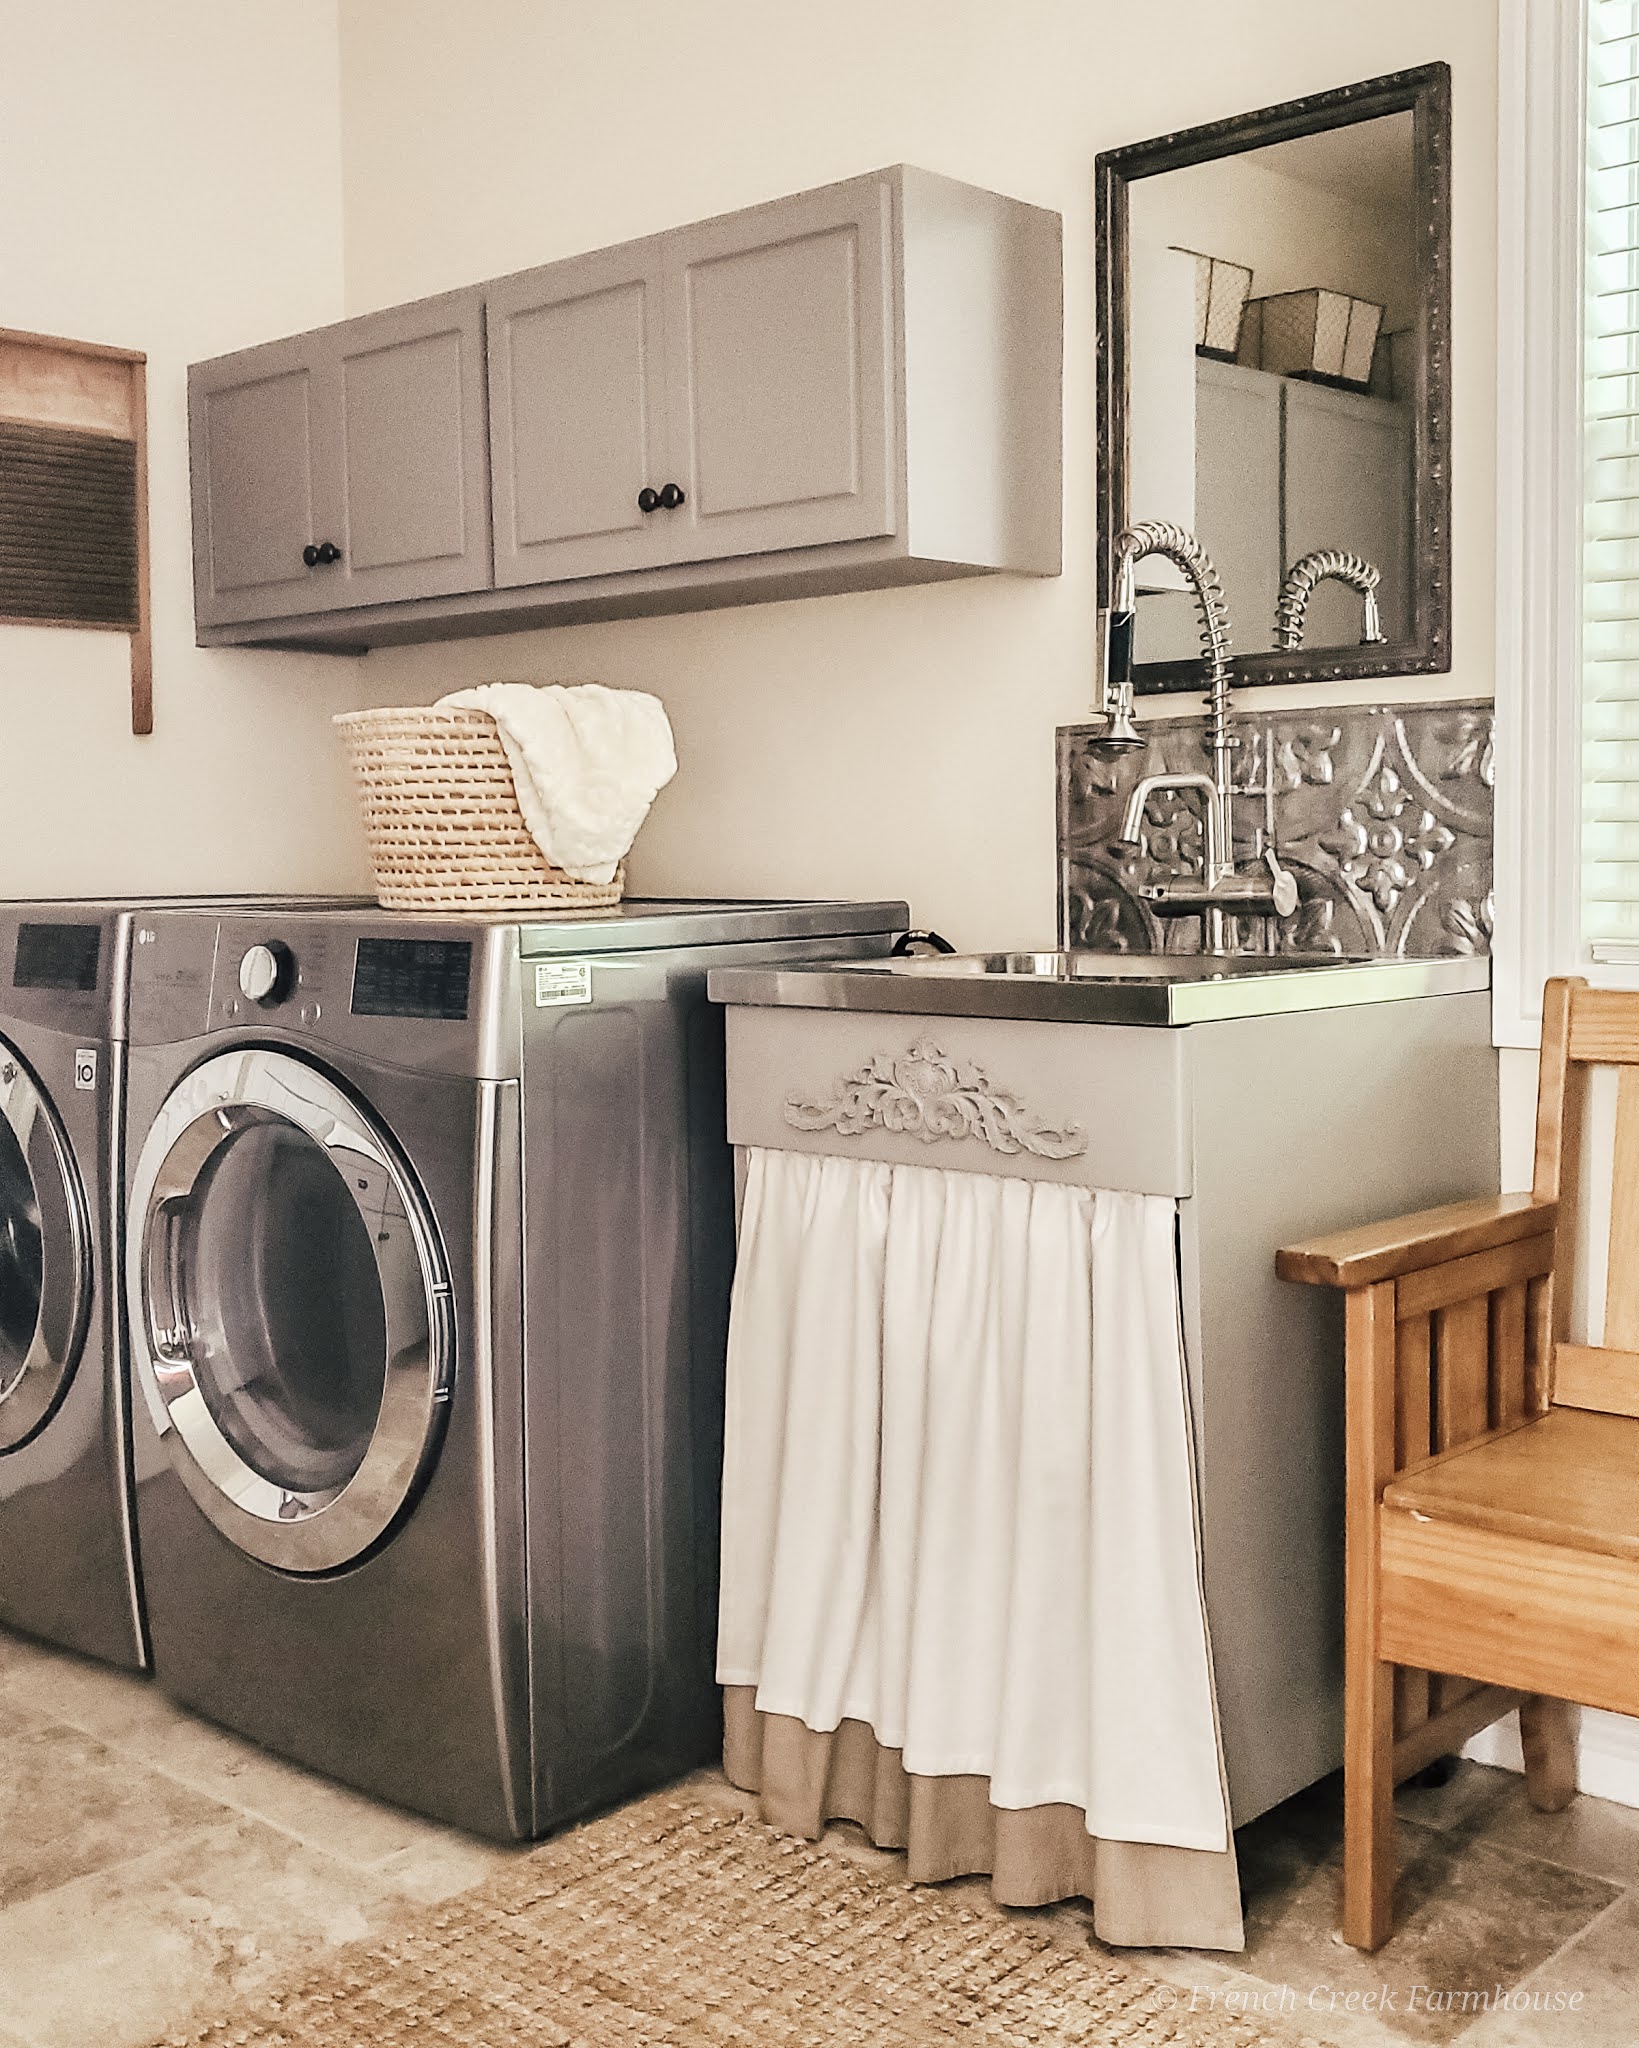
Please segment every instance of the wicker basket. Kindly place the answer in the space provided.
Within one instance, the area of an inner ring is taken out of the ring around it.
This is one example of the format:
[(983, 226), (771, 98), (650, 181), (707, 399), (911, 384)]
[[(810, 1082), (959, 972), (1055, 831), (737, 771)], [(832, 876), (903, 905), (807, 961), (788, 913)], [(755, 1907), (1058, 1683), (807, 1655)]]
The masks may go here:
[(359, 791), (380, 903), (386, 908), (515, 916), (572, 916), (616, 904), (623, 894), (624, 869), (608, 885), (578, 881), (549, 863), (526, 828), (516, 795), (512, 770), (494, 720), (487, 712), (465, 709), (408, 708), (367, 710), (337, 716)]

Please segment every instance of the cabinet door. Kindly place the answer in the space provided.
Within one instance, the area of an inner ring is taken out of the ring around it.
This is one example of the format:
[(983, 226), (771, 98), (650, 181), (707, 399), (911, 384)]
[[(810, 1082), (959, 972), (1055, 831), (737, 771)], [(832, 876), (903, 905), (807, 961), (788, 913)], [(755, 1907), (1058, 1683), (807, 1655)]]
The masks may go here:
[(314, 608), (316, 574), (303, 560), (303, 549), (314, 541), (320, 525), (340, 516), (336, 503), (315, 503), (316, 453), (323, 435), (324, 383), (305, 336), (196, 366), (188, 373), (197, 620), (203, 626), (302, 614)]
[(664, 375), (661, 323), (660, 242), (650, 240), (544, 267), (489, 287), (486, 298), (496, 585), (525, 585), (646, 567), (670, 558), (673, 542), (669, 513), (640, 509), (639, 497), (665, 482)]
[[(1383, 631), (1391, 644), (1405, 640), (1410, 630), (1410, 547), (1412, 492), (1412, 434), (1408, 408), (1400, 402), (1285, 380), (1285, 549), (1288, 564), (1316, 548), (1343, 548), (1357, 553), (1380, 569), (1379, 601)], [(1361, 599), (1335, 580), (1316, 588), (1308, 608), (1303, 644), (1310, 649), (1355, 647), (1361, 636)]]
[[(1281, 380), (1271, 373), (1203, 358), (1193, 359), (1193, 529), (1220, 573), (1237, 649), (1261, 651), (1271, 646), (1281, 567)], [(1197, 660), (1201, 653), (1201, 630), (1196, 600), (1187, 589), (1163, 588), (1140, 594), (1136, 652), (1140, 662)]]
[(492, 576), (485, 406), (482, 296), (474, 289), (344, 323), (314, 336), (332, 407), (330, 433), (317, 451), (320, 465), (333, 465), (341, 531), (314, 536), (339, 547), (340, 561), (314, 570), (315, 610), (464, 592), (490, 587)]
[(670, 480), (685, 491), (682, 506), (656, 515), (670, 523), (673, 559), (685, 561), (755, 553), (889, 534), (895, 530), (895, 406), (891, 188), (885, 178), (871, 177), (678, 231), (663, 238)]

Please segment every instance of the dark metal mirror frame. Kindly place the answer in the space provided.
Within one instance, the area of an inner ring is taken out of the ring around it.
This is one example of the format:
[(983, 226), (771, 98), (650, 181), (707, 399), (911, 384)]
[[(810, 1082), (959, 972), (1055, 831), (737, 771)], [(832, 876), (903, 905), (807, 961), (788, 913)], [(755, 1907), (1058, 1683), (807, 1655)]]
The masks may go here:
[[(1449, 66), (1437, 62), (1102, 153), (1096, 158), (1096, 208), (1098, 604), (1110, 606), (1113, 540), (1140, 508), (1128, 508), (1129, 427), (1126, 377), (1129, 186), (1136, 180), (1397, 112), (1412, 112), (1417, 239), (1419, 366), (1413, 423), (1412, 610), (1410, 638), (1382, 649), (1268, 651), (1233, 656), (1232, 679), (1237, 684), (1388, 678), (1450, 670), (1450, 413), (1451, 90)], [(1202, 688), (1205, 664), (1195, 661), (1139, 664), (1133, 673), (1139, 694)]]

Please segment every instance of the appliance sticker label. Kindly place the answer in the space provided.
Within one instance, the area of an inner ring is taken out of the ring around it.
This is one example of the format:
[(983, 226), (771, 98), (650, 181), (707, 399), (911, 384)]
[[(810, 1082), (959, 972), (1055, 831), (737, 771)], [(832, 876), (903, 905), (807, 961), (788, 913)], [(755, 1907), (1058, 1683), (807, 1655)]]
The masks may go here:
[(592, 962), (565, 960), (536, 963), (535, 971), (535, 1003), (537, 1007), (573, 1005), (589, 1005), (592, 1001)]
[(74, 1057), (74, 1086), (77, 1091), (94, 1092), (97, 1086), (98, 1052), (96, 1048), (78, 1048)]

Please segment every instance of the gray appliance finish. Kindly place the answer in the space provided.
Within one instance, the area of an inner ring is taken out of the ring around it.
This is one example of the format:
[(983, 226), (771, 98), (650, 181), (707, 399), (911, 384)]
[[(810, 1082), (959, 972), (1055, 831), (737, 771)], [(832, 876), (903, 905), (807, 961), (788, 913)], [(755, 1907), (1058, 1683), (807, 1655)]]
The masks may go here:
[(124, 913), (112, 903), (43, 902), (0, 905), (0, 1621), (25, 1633), (129, 1669), (146, 1663), (129, 1499), (126, 1399), (117, 1272), (118, 1139), (123, 1082)]
[[(147, 1652), (132, 1520), (125, 1317), (120, 1284), (128, 961), (137, 905), (128, 899), (48, 899), (0, 904), (0, 1622), (46, 1641), (128, 1668), (145, 1669)], [(304, 905), (357, 900), (307, 897)]]
[(1062, 223), (1056, 213), (903, 164), (192, 366), (189, 374), (196, 620), (200, 642), (348, 649), (998, 572), (1057, 575), (1061, 567)]
[(1114, 960), (1087, 953), (862, 962), (829, 970), (713, 973), (710, 992), (727, 1006), (730, 1136), (737, 1148), (761, 1146), (1143, 1192), (1177, 1199), (1181, 1304), (1196, 1440), (1203, 1575), (1233, 1821), (1239, 1826), (1336, 1768), (1342, 1753), (1343, 1388), (1339, 1305), (1276, 1279), (1276, 1247), (1315, 1233), (1496, 1189), (1499, 1177), (1497, 1067), (1490, 1039), (1489, 964), (1482, 960), (1312, 965), (1279, 961)]
[(713, 1653), (723, 1363), (734, 1232), (721, 1015), (705, 1001), (707, 964), (882, 955), (908, 920), (904, 904), (629, 903), (589, 920), (530, 927), (380, 912), (157, 914), (138, 927), (132, 965), (127, 1252), (137, 1518), (156, 1681), (181, 1703), (357, 1788), (497, 1839), (522, 1839), (714, 1756), (719, 1736)]

